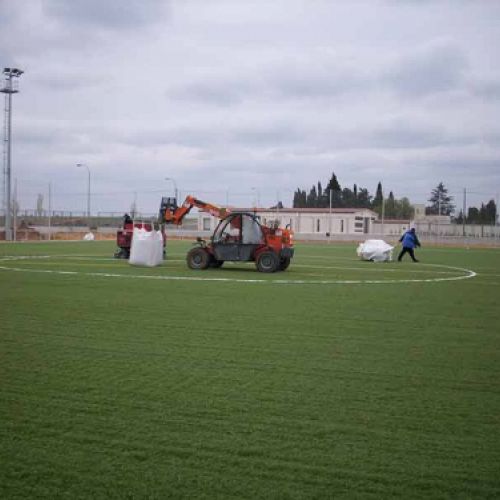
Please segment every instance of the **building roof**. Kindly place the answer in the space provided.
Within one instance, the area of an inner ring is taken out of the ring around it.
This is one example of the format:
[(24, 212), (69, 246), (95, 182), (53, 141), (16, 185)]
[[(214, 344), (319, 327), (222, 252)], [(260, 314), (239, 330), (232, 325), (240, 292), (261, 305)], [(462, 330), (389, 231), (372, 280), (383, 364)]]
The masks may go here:
[[(285, 213), (290, 214), (329, 214), (330, 210), (328, 207), (324, 208), (282, 208), (278, 209), (274, 208), (254, 208), (228, 207), (228, 209), (234, 212), (244, 212), (267, 213), (277, 213), (281, 214)], [(331, 214), (352, 214), (366, 211), (371, 212), (373, 216), (378, 217), (378, 214), (372, 210), (367, 208), (361, 208), (331, 208)]]
[[(385, 224), (409, 224), (412, 219), (397, 219), (389, 218), (391, 219), (385, 218), (383, 222)], [(375, 221), (376, 224), (382, 224), (382, 220), (380, 219)]]

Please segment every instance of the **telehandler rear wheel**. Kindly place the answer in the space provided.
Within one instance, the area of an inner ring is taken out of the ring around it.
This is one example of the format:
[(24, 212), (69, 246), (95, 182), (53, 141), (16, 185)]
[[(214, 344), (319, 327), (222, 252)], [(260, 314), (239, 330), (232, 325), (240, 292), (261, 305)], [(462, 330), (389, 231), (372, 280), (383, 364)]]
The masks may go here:
[(206, 250), (199, 247), (197, 247), (192, 249), (188, 252), (186, 260), (189, 268), (196, 270), (202, 270), (206, 269), (209, 265), (210, 261), (210, 256)]
[(270, 273), (275, 272), (278, 268), (279, 264), (279, 260), (277, 255), (272, 251), (264, 251), (258, 256), (256, 264), (257, 269), (261, 272)]

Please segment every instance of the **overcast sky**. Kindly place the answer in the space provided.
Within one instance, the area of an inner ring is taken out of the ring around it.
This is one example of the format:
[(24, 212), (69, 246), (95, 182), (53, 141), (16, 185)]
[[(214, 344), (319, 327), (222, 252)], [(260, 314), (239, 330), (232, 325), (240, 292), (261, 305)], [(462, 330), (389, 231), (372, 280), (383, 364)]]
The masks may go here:
[(500, 190), (500, 136), (499, 1), (372, 0), (368, 1), (286, 0), (0, 0), (0, 65), (25, 70), (19, 82), (20, 93), (13, 96), (13, 172), (21, 208), (35, 208), (37, 193), (43, 193), (47, 204), (48, 183), (52, 183), (54, 209), (86, 210), (87, 173), (75, 163), (85, 163), (92, 172), (92, 211), (127, 211), (136, 195), (139, 210), (152, 212), (158, 209), (160, 196), (173, 194), (173, 177), (182, 196), (193, 194), (212, 202), (250, 207), (258, 198), (263, 206), (274, 204), (278, 196), (289, 207), (297, 187), (308, 189), (319, 180), (325, 185), (334, 170), (342, 187), (356, 183), (374, 194), (378, 180), (397, 197), (408, 196), (413, 203), (424, 203), (433, 187), (443, 180), (461, 208), (463, 187), (471, 192), (468, 199), (474, 203), (495, 198)]

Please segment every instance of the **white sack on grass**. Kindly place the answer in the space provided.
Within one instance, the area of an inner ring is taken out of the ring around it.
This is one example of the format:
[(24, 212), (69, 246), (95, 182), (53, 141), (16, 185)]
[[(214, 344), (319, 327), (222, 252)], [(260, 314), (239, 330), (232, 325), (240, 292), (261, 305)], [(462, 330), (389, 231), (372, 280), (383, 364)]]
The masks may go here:
[(155, 267), (161, 264), (163, 259), (163, 241), (161, 231), (150, 231), (140, 228), (134, 228), (130, 253), (129, 264), (139, 266)]
[(357, 254), (361, 259), (371, 261), (379, 262), (388, 261), (392, 261), (392, 254), (394, 247), (382, 240), (366, 240), (365, 242), (360, 244), (357, 249)]
[(95, 237), (93, 233), (91, 232), (89, 232), (85, 234), (83, 238), (84, 241), (94, 241), (95, 239)]

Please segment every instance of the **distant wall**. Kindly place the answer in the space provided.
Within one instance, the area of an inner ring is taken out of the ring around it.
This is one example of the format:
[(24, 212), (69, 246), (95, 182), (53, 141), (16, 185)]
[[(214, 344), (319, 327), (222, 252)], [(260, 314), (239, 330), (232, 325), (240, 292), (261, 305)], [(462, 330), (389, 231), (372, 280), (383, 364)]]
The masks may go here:
[[(423, 244), (466, 246), (476, 245), (500, 247), (500, 226), (466, 226), (466, 237), (462, 236), (463, 226), (449, 224), (436, 227), (422, 227), (418, 224), (414, 224), (418, 235)], [(399, 237), (409, 226), (409, 224), (384, 224), (384, 233), (381, 232), (382, 226), (378, 223), (373, 226), (372, 232), (368, 234), (332, 234), (328, 237), (326, 232), (318, 233), (301, 233), (295, 232), (294, 237), (296, 241), (315, 241), (328, 243), (343, 242), (360, 242), (370, 239), (382, 239), (393, 245), (398, 244)], [(89, 231), (89, 227), (62, 226), (52, 227), (37, 225), (24, 229), (17, 229), (16, 234), (16, 241), (40, 241), (52, 239), (59, 240), (81, 240)], [(168, 226), (166, 230), (168, 238), (195, 240), (198, 236), (208, 240), (211, 236), (212, 231), (202, 231), (174, 226)], [(100, 227), (91, 230), (97, 240), (115, 240), (118, 227)], [(5, 240), (5, 231), (0, 227), (0, 240)]]

